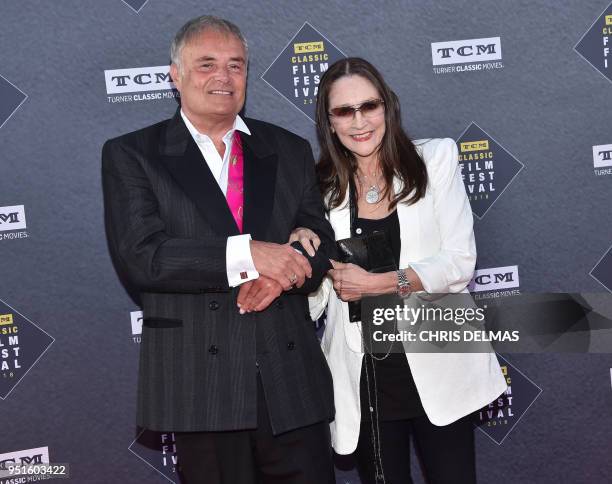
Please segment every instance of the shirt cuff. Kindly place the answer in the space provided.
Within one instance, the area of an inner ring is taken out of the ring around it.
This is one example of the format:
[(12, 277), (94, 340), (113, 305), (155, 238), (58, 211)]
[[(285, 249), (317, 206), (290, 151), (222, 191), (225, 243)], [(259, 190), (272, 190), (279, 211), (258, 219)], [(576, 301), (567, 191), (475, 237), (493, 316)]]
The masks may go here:
[(241, 235), (228, 237), (226, 248), (226, 268), (229, 287), (235, 287), (251, 280), (257, 279), (260, 276), (255, 267), (252, 257), (249, 243), (251, 239), (250, 233)]

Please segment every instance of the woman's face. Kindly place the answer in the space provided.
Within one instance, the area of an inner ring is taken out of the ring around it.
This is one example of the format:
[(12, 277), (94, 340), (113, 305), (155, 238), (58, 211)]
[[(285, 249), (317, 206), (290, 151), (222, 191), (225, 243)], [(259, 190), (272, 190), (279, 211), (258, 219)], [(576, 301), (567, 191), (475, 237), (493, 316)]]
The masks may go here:
[[(355, 112), (353, 116), (339, 117), (331, 115), (328, 117), (332, 129), (344, 147), (350, 151), (359, 159), (366, 160), (376, 154), (377, 150), (381, 143), (385, 132), (384, 104), (379, 109), (363, 115), (361, 111)], [(335, 108), (346, 106), (358, 106), (367, 101), (381, 99), (380, 94), (370, 81), (358, 75), (349, 75), (340, 78), (333, 83), (330, 90), (328, 100), (328, 113)]]

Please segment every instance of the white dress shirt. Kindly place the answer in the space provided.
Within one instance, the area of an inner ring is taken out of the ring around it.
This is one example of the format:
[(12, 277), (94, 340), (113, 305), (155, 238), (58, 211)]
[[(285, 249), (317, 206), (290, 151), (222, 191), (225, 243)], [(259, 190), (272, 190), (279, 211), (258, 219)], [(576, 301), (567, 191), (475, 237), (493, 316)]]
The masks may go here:
[[(239, 130), (247, 135), (251, 135), (249, 129), (240, 116), (236, 116), (233, 127), (222, 137), (225, 145), (225, 152), (222, 159), (211, 138), (205, 134), (199, 133), (181, 109), (180, 114), (186, 126), (201, 152), (211, 172), (224, 196), (226, 196), (228, 181), (228, 168), (233, 139), (234, 130)], [(229, 287), (234, 287), (250, 280), (258, 279), (259, 274), (254, 265), (249, 244), (251, 237), (249, 233), (228, 237), (226, 248), (226, 268)]]

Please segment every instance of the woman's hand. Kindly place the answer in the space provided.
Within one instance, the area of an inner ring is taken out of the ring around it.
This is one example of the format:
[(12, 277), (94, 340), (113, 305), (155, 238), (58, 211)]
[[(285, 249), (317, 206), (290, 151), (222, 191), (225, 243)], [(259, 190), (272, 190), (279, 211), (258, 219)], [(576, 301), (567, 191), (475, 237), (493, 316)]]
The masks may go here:
[[(398, 281), (397, 271), (393, 271), (382, 273), (370, 273), (355, 264), (347, 264), (330, 260), (334, 268), (327, 273), (333, 278), (333, 286), (338, 296), (341, 300), (346, 302), (359, 300), (366, 296), (372, 296), (397, 293)], [(411, 284), (412, 292), (423, 291), (423, 286), (417, 274), (412, 268), (407, 268), (406, 274)]]
[(307, 228), (299, 227), (291, 232), (288, 243), (290, 244), (294, 242), (299, 241), (308, 254), (313, 258), (321, 243), (320, 238), (311, 230)]
[(334, 289), (341, 300), (347, 302), (360, 300), (363, 296), (372, 295), (375, 291), (371, 284), (372, 275), (359, 266), (351, 263), (341, 263), (330, 259), (333, 267), (328, 273), (332, 278)]

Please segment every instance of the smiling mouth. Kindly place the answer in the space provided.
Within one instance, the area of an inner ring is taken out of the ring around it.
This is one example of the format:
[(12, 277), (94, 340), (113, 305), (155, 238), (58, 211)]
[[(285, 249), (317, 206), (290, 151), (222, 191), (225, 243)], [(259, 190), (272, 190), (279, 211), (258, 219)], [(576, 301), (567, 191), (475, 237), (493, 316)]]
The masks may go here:
[(233, 92), (229, 91), (221, 90), (212, 90), (207, 92), (210, 94), (214, 95), (218, 95), (229, 96), (233, 95)]
[(373, 134), (373, 131), (368, 131), (370, 132), (356, 134), (354, 135), (350, 135), (353, 140), (359, 142), (363, 142), (367, 141), (371, 139)]

